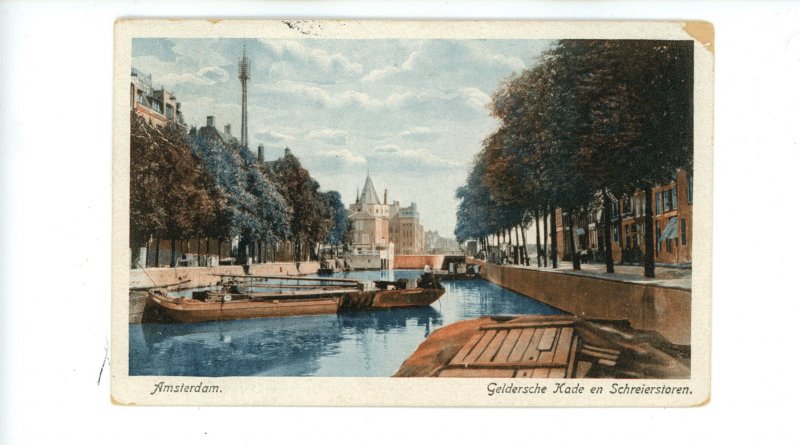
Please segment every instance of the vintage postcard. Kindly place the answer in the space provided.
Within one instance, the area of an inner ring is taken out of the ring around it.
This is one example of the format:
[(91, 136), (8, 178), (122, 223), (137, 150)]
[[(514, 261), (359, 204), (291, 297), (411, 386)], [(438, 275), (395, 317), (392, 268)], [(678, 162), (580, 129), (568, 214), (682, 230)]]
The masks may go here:
[(713, 26), (702, 22), (120, 20), (115, 26), (112, 398), (118, 405), (524, 406), (698, 406), (710, 398), (710, 354)]

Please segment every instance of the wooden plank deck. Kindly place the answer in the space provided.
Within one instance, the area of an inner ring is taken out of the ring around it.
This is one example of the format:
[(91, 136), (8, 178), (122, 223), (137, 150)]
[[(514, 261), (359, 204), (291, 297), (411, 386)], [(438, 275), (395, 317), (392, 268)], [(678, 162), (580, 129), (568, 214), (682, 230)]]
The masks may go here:
[[(570, 378), (576, 375), (576, 352), (580, 344), (574, 326), (574, 317), (552, 317), (541, 320), (531, 320), (531, 316), (502, 323), (494, 323), (482, 326), (460, 349), (438, 374), (444, 377), (508, 377), (531, 378)], [(598, 358), (612, 359), (612, 351), (597, 348), (588, 352)]]

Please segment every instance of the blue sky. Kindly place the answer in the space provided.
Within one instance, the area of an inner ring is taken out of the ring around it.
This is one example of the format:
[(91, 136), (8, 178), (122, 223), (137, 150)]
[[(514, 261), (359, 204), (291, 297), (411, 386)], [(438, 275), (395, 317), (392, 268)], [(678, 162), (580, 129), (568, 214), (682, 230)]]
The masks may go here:
[(404, 205), (417, 202), (424, 227), (451, 235), (455, 224), (455, 189), (464, 183), (473, 155), (481, 148), (481, 141), (499, 125), (486, 108), (491, 95), (503, 79), (532, 65), (550, 42), (539, 40), (420, 40), (392, 39), (358, 40), (311, 39), (134, 39), (132, 66), (152, 75), (154, 87), (164, 87), (176, 95), (189, 125), (203, 126), (207, 115), (215, 115), (218, 128), (229, 122), (236, 137), (240, 134), (241, 85), (237, 77), (237, 62), (245, 45), (253, 63), (248, 93), (249, 145), (254, 152), (259, 143), (265, 144), (267, 160), (279, 157), (287, 145), (326, 190), (339, 190), (346, 204), (353, 202), (357, 187), (361, 187), (368, 171), (380, 195), (388, 188), (390, 201), (397, 200)]

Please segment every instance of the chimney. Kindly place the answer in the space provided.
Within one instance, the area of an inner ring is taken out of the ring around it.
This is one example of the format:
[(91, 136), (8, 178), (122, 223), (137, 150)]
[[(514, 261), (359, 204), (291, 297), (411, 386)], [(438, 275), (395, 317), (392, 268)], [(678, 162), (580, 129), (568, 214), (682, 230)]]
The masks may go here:
[(225, 134), (230, 135), (231, 135), (231, 124), (227, 124), (224, 126), (224, 130)]
[(214, 116), (207, 116), (207, 127), (215, 127), (215, 121)]
[(263, 144), (259, 144), (258, 147), (258, 153), (257, 158), (260, 163), (263, 163), (264, 161), (264, 146)]
[(388, 189), (385, 189), (384, 192), (384, 205), (387, 205), (388, 201), (387, 199), (388, 197)]

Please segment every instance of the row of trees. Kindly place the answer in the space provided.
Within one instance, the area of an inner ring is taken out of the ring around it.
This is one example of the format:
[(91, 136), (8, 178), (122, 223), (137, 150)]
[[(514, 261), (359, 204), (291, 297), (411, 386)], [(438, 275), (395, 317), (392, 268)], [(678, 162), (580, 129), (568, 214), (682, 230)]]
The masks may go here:
[[(478, 239), (486, 246), (489, 237), (535, 221), (538, 245), (540, 218), (549, 219), (554, 268), (556, 263), (555, 211), (560, 208), (571, 234), (574, 216), (603, 208), (605, 264), (609, 273), (614, 271), (611, 253), (610, 218), (612, 200), (632, 195), (636, 190), (644, 190), (646, 199), (644, 275), (655, 276), (652, 187), (671, 181), (678, 169), (692, 170), (693, 137), (693, 47), (689, 41), (562, 40), (544, 53), (533, 67), (507, 79), (492, 96), (491, 111), (500, 121), (499, 128), (484, 140), (482, 149), (476, 156), (466, 184), (457, 190), (459, 201), (456, 235), (460, 240)], [(572, 255), (574, 268), (580, 268), (578, 255)]]
[(140, 263), (137, 246), (146, 246), (149, 240), (172, 239), (171, 266), (176, 265), (176, 241), (205, 238), (208, 253), (210, 240), (217, 240), (216, 245), (237, 240), (237, 261), (243, 263), (267, 246), (286, 241), (294, 242), (296, 262), (309, 257), (301, 258), (302, 245), (308, 246), (307, 252), (315, 250), (321, 242), (337, 245), (347, 244), (350, 230), (347, 214), (338, 191), (321, 192), (319, 184), (289, 151), (277, 161), (262, 163), (244, 146), (225, 143), (217, 138), (208, 138), (195, 134), (187, 136), (179, 126), (160, 128), (148, 125), (141, 117), (131, 112), (130, 196), (130, 244), (133, 248), (133, 264)]

